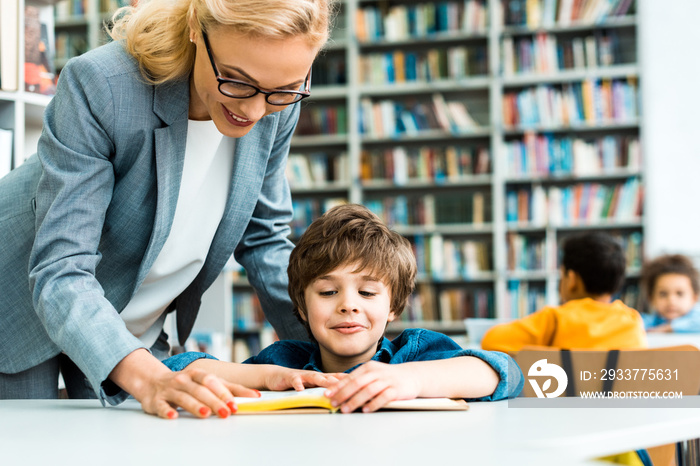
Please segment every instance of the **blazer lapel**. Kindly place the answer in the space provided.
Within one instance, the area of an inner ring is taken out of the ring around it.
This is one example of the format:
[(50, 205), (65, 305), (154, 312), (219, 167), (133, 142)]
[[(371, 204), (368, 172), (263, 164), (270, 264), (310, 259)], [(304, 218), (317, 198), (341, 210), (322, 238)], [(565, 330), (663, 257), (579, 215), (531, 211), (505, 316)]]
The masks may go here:
[(170, 232), (178, 198), (184, 162), (188, 123), (189, 91), (189, 83), (187, 79), (173, 83), (154, 87), (154, 113), (164, 122), (165, 126), (154, 131), (154, 153), (157, 181), (157, 189), (156, 210), (153, 229), (137, 278), (136, 289), (140, 286), (161, 250)]

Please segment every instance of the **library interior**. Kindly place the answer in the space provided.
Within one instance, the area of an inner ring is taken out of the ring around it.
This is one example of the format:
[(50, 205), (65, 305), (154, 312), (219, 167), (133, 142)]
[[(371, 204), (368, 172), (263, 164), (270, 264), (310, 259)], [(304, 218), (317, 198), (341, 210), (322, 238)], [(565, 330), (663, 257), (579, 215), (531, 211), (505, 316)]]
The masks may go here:
[[(682, 255), (700, 269), (700, 222), (693, 199), (700, 199), (700, 140), (695, 123), (700, 102), (700, 63), (693, 48), (700, 40), (700, 3), (693, 0), (464, 0), (342, 0), (337, 2), (330, 38), (312, 64), (310, 96), (299, 103), (300, 113), (285, 166), (293, 207), (289, 239), (295, 244), (311, 223), (336, 205), (363, 204), (410, 243), (417, 265), (415, 288), (402, 314), (385, 328), (390, 340), (410, 328), (423, 328), (447, 335), (464, 348), (480, 348), (481, 337), (495, 325), (511, 323), (562, 302), (562, 248), (567, 240), (588, 233), (605, 233), (621, 246), (625, 261), (624, 279), (611, 297), (649, 317), (657, 311), (645, 286), (645, 265), (663, 255)], [(117, 9), (137, 3), (133, 0), (0, 0), (0, 179), (9, 174), (37, 152), (47, 106), (53, 98), (63, 68), (72, 59), (112, 41), (106, 31)], [(278, 340), (245, 269), (232, 256), (212, 286), (206, 291), (192, 332), (186, 342), (178, 341), (175, 314), (167, 314), (164, 325), (174, 352), (204, 351), (223, 361), (242, 362)], [(646, 445), (631, 440), (579, 452), (570, 464), (581, 464), (605, 454), (680, 441), (667, 432)], [(648, 333), (649, 347), (700, 346), (700, 321), (695, 331)], [(550, 448), (542, 458), (524, 448), (498, 458), (508, 462), (519, 456), (543, 463), (566, 450)], [(700, 420), (668, 420), (694, 426), (678, 435), (687, 440), (700, 437)], [(689, 454), (678, 445), (676, 464), (700, 464), (700, 453)], [(423, 453), (412, 450), (412, 465)]]

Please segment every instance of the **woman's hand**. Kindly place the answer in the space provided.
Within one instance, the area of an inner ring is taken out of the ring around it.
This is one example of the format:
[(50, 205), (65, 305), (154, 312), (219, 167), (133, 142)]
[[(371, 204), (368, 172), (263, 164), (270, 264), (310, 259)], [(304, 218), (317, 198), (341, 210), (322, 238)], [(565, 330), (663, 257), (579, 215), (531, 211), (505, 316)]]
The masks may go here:
[(215, 375), (201, 369), (188, 367), (179, 372), (173, 372), (144, 349), (138, 349), (126, 356), (115, 368), (110, 375), (110, 379), (137, 399), (146, 413), (157, 415), (162, 418), (173, 419), (178, 417), (177, 407), (181, 408), (200, 418), (205, 418), (214, 413), (223, 418), (237, 411), (234, 396), (259, 397), (259, 392), (241, 385), (225, 381)]
[(363, 412), (372, 412), (381, 408), (391, 401), (417, 398), (421, 390), (419, 378), (413, 377), (406, 364), (388, 364), (375, 361), (369, 361), (356, 369), (326, 391), (325, 395), (330, 398), (333, 405), (340, 407), (341, 412), (346, 413), (352, 412), (361, 407)]
[(264, 381), (264, 386), (269, 390), (286, 390), (291, 388), (297, 391), (300, 391), (308, 387), (328, 387), (336, 383), (349, 374), (337, 373), (323, 373), (314, 371), (306, 370), (291, 369), (279, 366), (273, 366), (267, 366), (267, 372)]
[(188, 367), (179, 372), (169, 372), (156, 378), (153, 382), (145, 397), (140, 401), (145, 412), (172, 419), (179, 417), (175, 408), (179, 407), (198, 417), (205, 418), (214, 412), (221, 418), (225, 418), (237, 411), (234, 396), (259, 397), (260, 393), (256, 390), (247, 388), (241, 385), (225, 381), (214, 375), (199, 369)]

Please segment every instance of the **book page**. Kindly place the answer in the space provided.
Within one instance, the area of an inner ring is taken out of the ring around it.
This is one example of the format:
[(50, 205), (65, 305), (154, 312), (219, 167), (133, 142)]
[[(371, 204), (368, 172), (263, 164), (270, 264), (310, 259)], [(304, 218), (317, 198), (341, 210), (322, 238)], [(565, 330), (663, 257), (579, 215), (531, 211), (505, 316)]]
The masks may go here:
[[(307, 388), (302, 391), (261, 391), (261, 398), (236, 397), (236, 402), (239, 408), (239, 413), (279, 412), (283, 410), (294, 413), (303, 412), (335, 412), (337, 408), (332, 407), (328, 398), (323, 395), (326, 389), (323, 387)], [(391, 401), (382, 410), (468, 410), (468, 404), (463, 400), (456, 400), (448, 398), (417, 398), (419, 399)], [(303, 411), (299, 408), (315, 408), (311, 411), (304, 409)]]

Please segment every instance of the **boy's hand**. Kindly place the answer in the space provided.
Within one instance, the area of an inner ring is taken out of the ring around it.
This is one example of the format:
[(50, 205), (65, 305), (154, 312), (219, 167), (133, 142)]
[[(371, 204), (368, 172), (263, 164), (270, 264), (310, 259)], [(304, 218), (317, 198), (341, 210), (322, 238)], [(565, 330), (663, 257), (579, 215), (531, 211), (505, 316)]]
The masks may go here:
[(306, 370), (291, 369), (278, 366), (275, 366), (270, 369), (269, 373), (265, 379), (265, 385), (268, 390), (286, 390), (292, 388), (297, 391), (301, 391), (308, 387), (328, 387), (336, 383), (348, 374), (336, 373), (323, 373), (314, 371)]
[(666, 323), (647, 329), (648, 334), (649, 333), (671, 333), (674, 331), (673, 330), (670, 323)]
[(352, 412), (361, 407), (363, 412), (373, 412), (384, 406), (390, 401), (412, 399), (417, 397), (420, 392), (420, 382), (411, 375), (411, 371), (407, 369), (406, 365), (380, 363), (376, 361), (371, 361), (364, 364), (345, 377), (324, 393), (331, 401), (334, 406), (340, 406), (340, 411), (344, 413)]

